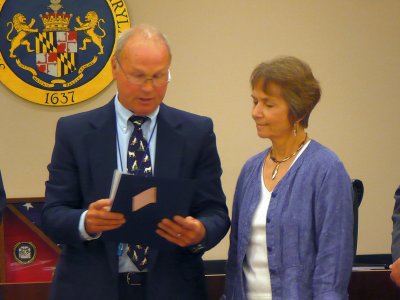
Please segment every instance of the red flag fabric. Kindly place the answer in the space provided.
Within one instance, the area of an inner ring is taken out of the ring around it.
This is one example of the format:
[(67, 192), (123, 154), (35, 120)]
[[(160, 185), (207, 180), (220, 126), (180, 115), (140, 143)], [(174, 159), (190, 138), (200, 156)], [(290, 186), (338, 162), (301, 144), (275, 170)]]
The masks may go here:
[[(40, 230), (28, 217), (24, 217), (12, 204), (9, 204), (5, 211), (3, 220), (4, 230), (5, 274), (5, 283), (35, 282), (51, 282), (58, 256), (57, 248), (50, 243), (48, 239), (44, 238)], [(30, 203), (27, 207), (32, 208), (34, 204)]]

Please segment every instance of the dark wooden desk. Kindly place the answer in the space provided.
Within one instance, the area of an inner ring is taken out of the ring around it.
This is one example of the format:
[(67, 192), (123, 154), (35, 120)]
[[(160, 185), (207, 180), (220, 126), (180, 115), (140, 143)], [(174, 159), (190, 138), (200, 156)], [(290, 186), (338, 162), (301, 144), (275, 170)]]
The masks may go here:
[[(349, 287), (349, 300), (396, 300), (400, 299), (400, 291), (390, 279), (390, 271), (384, 270), (380, 271), (353, 271)], [(4, 300), (47, 300), (47, 296), (50, 283), (28, 283), (24, 284), (0, 284), (0, 291), (3, 295)], [(218, 300), (222, 294), (224, 286), (224, 282), (225, 276), (222, 274), (216, 274), (214, 275), (207, 275), (207, 283), (209, 291), (210, 300)]]
[[(349, 300), (400, 300), (400, 289), (394, 284), (390, 278), (390, 271), (386, 270), (378, 270), (376, 271), (353, 271), (352, 274), (348, 290), (349, 294)], [(222, 293), (224, 286), (224, 275), (218, 275), (215, 277), (208, 277), (207, 282), (210, 296), (210, 300), (218, 300)]]
[[(5, 300), (47, 300), (50, 283), (20, 283), (10, 284), (0, 283), (0, 294), (0, 299)], [(3, 295), (3, 298), (1, 298), (1, 295)]]
[(400, 289), (394, 284), (390, 278), (390, 270), (377, 270), (375, 271), (353, 271), (350, 282), (348, 292), (349, 290), (349, 299), (352, 300), (396, 300), (400, 299)]

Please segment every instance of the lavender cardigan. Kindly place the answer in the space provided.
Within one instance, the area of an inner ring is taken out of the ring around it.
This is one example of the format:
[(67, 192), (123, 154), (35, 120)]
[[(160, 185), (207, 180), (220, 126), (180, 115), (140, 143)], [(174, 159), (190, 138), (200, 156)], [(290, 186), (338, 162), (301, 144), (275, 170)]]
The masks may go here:
[[(332, 151), (315, 141), (311, 141), (309, 145), (274, 189), (267, 214), (267, 247), (273, 299), (303, 300), (310, 299), (347, 299), (347, 290), (352, 268), (353, 246), (352, 234), (353, 230), (352, 197), (351, 181), (342, 163)], [(266, 149), (248, 160), (242, 170), (237, 183), (233, 206), (231, 234), (224, 298), (230, 300), (246, 299), (246, 285), (243, 269), (243, 264), (248, 246), (251, 232), (251, 221), (261, 194), (260, 178), (264, 158), (270, 149)]]

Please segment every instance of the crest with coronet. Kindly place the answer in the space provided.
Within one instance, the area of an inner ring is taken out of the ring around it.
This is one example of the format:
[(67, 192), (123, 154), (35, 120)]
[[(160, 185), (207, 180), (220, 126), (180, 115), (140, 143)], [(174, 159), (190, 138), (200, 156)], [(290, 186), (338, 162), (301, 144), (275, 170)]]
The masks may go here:
[(0, 81), (16, 94), (25, 99), (35, 103), (52, 106), (61, 106), (75, 104), (92, 97), (102, 90), (112, 81), (111, 65), (111, 59), (119, 33), (130, 27), (130, 22), (127, 9), (124, 1), (74, 0), (50, 0), (46, 1), (0, 0), (0, 68)]

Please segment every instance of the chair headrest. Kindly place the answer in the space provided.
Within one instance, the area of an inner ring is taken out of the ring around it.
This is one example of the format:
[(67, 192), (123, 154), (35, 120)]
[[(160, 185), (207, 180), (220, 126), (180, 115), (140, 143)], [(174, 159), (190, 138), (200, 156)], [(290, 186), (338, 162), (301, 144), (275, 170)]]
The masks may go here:
[(353, 190), (355, 199), (356, 199), (358, 203), (358, 207), (360, 205), (363, 198), (364, 191), (364, 187), (362, 181), (358, 179), (353, 179), (352, 182)]

